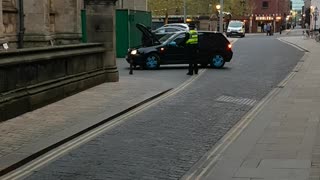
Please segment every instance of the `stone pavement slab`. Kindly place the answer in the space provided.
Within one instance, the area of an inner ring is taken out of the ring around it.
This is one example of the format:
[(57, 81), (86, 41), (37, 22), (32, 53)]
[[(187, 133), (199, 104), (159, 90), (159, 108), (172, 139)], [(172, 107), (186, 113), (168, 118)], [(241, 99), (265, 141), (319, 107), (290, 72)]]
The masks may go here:
[(305, 55), (301, 60), (300, 65), (295, 68), (291, 75), (292, 78), (283, 86), (267, 104), (266, 103), (252, 121), (230, 145), (222, 154), (217, 154), (219, 160), (213, 159), (211, 164), (202, 170), (202, 176), (197, 179), (224, 180), (251, 180), (255, 179), (264, 180), (307, 180), (320, 179), (320, 128), (319, 124), (320, 110), (319, 111), (320, 103), (320, 44), (313, 39), (305, 39), (301, 36), (293, 37), (280, 37), (282, 41), (286, 41), (309, 51)]

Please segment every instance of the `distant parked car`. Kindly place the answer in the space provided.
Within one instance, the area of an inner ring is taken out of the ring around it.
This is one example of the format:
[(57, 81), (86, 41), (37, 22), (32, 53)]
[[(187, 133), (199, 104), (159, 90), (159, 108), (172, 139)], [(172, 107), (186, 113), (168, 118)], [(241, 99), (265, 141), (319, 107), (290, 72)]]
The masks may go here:
[(167, 24), (161, 27), (178, 27), (182, 28), (186, 31), (189, 31), (189, 25), (184, 23), (169, 23), (171, 24)]
[(155, 30), (153, 32), (156, 36), (159, 39), (165, 35), (180, 31), (185, 31), (185, 29), (179, 27), (175, 27), (174, 26), (170, 27), (162, 27)]
[(228, 36), (226, 37), (236, 36), (245, 37), (245, 23), (241, 21), (239, 21), (231, 20), (229, 23), (226, 34)]
[[(157, 69), (162, 64), (187, 64), (189, 63), (185, 56), (185, 39), (186, 33), (182, 31), (175, 32), (171, 34), (168, 34), (159, 39), (154, 36), (156, 35), (149, 30), (142, 24), (137, 24), (137, 28), (142, 32), (144, 39), (150, 39), (147, 40), (148, 44), (143, 43), (141, 47), (129, 48), (127, 54), (126, 59), (128, 63), (133, 62), (133, 66), (140, 66), (147, 69)], [(223, 34), (209, 31), (198, 31), (199, 45), (199, 57), (198, 61), (204, 68), (209, 64), (212, 68), (222, 68), (226, 62), (230, 62), (232, 58), (233, 54), (231, 46), (232, 46), (228, 40)]]

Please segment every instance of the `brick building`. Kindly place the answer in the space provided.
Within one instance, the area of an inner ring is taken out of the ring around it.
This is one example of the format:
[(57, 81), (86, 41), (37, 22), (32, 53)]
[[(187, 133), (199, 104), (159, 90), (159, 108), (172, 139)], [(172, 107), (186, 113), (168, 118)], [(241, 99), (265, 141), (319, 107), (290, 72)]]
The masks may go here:
[(268, 23), (272, 24), (274, 28), (274, 32), (278, 32), (281, 26), (285, 27), (286, 23), (286, 18), (290, 13), (290, 0), (254, 0), (255, 9), (254, 7), (253, 12), (250, 16), (249, 21), (249, 27), (252, 33), (253, 32), (263, 32), (263, 25)]

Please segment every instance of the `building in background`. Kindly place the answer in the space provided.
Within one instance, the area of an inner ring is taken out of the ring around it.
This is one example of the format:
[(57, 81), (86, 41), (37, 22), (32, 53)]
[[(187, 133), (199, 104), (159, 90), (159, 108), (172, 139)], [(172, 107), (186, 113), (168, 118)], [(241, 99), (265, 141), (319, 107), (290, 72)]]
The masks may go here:
[[(35, 47), (53, 45), (78, 43), (81, 42), (81, 10), (83, 7), (83, 0), (0, 0), (0, 43), (2, 44), (5, 42), (9, 43), (9, 48), (15, 48), (23, 43), (23, 47)], [(23, 2), (22, 7), (19, 3)]]
[(319, 16), (320, 6), (320, 0), (311, 0), (310, 9), (310, 29), (314, 29), (318, 30), (320, 26)]
[(271, 1), (267, 0), (255, 0), (255, 9), (253, 10), (253, 14), (251, 14), (249, 22), (250, 26), (251, 32), (263, 32), (263, 27), (264, 25), (269, 23), (273, 26), (273, 30), (274, 32), (278, 32), (282, 26), (282, 28), (286, 27), (287, 21), (286, 17), (290, 14), (290, 0), (275, 0)]

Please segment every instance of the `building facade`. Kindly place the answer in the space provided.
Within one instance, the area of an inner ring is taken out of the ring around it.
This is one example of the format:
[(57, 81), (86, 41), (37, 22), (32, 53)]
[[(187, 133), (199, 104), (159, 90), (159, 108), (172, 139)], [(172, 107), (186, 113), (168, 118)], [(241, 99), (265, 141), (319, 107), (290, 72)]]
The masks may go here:
[(311, 0), (310, 13), (310, 29), (317, 29), (317, 31), (320, 27), (319, 13), (320, 9), (320, 0)]
[(249, 21), (249, 27), (252, 33), (253, 32), (263, 32), (263, 26), (266, 24), (270, 23), (273, 27), (273, 32), (278, 32), (280, 29), (280, 27), (284, 28), (285, 27), (287, 23), (286, 18), (290, 13), (290, 0), (254, 0), (254, 4), (255, 8), (254, 7), (253, 12), (250, 16)]
[(34, 47), (52, 45), (66, 44), (79, 43), (81, 40), (81, 9), (83, 9), (83, 0), (0, 0), (0, 44), (8, 43), (10, 47), (14, 48), (18, 46), (21, 40), (23, 43), (23, 47)]

